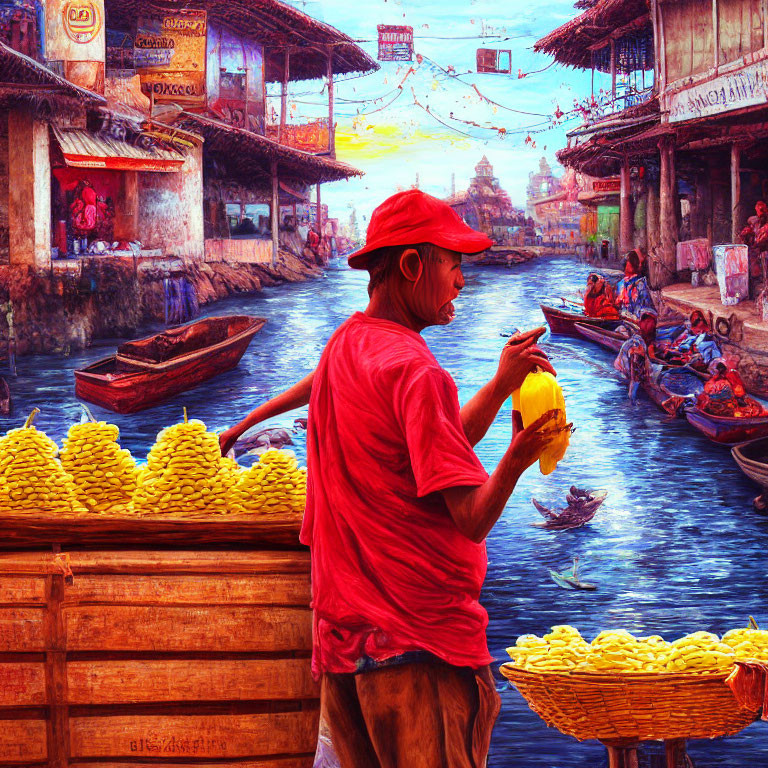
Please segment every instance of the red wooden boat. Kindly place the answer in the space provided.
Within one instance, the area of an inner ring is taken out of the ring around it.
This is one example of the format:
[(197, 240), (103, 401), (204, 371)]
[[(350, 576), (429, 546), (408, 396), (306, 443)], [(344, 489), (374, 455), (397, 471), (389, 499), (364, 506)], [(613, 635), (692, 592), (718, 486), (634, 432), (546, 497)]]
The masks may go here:
[(253, 337), (267, 323), (264, 318), (248, 316), (223, 316), (204, 319), (145, 338), (120, 345), (116, 354), (75, 371), (75, 392), (79, 398), (120, 413), (131, 413), (148, 408), (236, 366), (242, 357)]
[(730, 446), (768, 436), (768, 415), (756, 417), (730, 417), (716, 416), (705, 412), (695, 407), (686, 410), (685, 414), (689, 423), (708, 438), (716, 443)]
[(556, 307), (545, 304), (539, 304), (552, 333), (582, 338), (576, 329), (574, 324), (579, 323), (595, 327), (613, 329), (623, 321), (589, 317), (582, 312), (570, 310), (565, 307)]

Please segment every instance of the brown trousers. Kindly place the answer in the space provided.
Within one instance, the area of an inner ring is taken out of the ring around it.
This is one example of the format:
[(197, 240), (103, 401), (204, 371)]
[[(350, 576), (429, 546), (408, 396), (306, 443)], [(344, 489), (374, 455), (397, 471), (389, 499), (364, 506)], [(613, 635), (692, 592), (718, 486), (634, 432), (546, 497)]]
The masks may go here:
[(500, 709), (500, 701), (489, 666), (480, 669), (460, 668), (436, 661), (404, 664), (357, 674), (324, 674), (322, 682), (322, 706), (330, 729), (332, 742), (342, 768), (485, 768), (492, 729)]

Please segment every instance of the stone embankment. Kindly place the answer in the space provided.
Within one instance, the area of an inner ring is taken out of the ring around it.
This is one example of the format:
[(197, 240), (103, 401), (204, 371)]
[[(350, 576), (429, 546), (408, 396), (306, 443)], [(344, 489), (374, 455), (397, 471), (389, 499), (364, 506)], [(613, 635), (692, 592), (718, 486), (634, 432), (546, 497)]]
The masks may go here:
[(166, 278), (183, 279), (191, 287), (196, 304), (203, 306), (232, 295), (258, 292), (264, 287), (318, 277), (323, 273), (320, 267), (281, 249), (275, 269), (266, 264), (241, 264), (194, 262), (137, 263), (130, 259), (95, 257), (67, 269), (55, 263), (52, 269), (41, 272), (28, 267), (0, 265), (0, 359), (5, 356), (12, 324), (17, 355), (46, 353), (67, 354), (87, 347), (97, 338), (135, 338), (144, 324), (165, 320), (167, 309)]

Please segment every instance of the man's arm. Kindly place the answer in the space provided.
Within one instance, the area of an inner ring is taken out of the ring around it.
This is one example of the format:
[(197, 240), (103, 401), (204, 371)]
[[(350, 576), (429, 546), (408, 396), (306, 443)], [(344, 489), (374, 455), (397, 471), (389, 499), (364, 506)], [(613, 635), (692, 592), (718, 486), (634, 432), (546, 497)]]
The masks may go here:
[(251, 412), (248, 416), (236, 425), (225, 431), (220, 435), (219, 440), (222, 455), (226, 455), (242, 434), (255, 425), (265, 420), (306, 405), (309, 403), (315, 371), (313, 372), (284, 392), (264, 403)]
[(465, 435), (473, 447), (484, 437), (506, 399), (521, 386), (526, 376), (536, 367), (556, 375), (545, 353), (535, 343), (546, 329), (541, 327), (522, 334), (515, 334), (503, 348), (498, 368), (493, 378), (476, 393), (462, 408), (460, 414)]
[(558, 411), (553, 410), (547, 412), (527, 428), (517, 432), (497, 467), (484, 484), (476, 487), (457, 487), (444, 489), (442, 493), (452, 517), (460, 532), (478, 544), (484, 540), (500, 516), (522, 473), (538, 459), (553, 438), (560, 431), (554, 426)]

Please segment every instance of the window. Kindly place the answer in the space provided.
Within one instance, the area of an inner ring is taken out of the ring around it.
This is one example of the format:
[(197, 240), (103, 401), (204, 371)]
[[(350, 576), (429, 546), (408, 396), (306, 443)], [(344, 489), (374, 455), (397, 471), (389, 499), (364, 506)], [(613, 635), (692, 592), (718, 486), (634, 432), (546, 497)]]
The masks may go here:
[(234, 229), (240, 224), (241, 218), (241, 207), (240, 203), (226, 203), (226, 214), (230, 229)]

